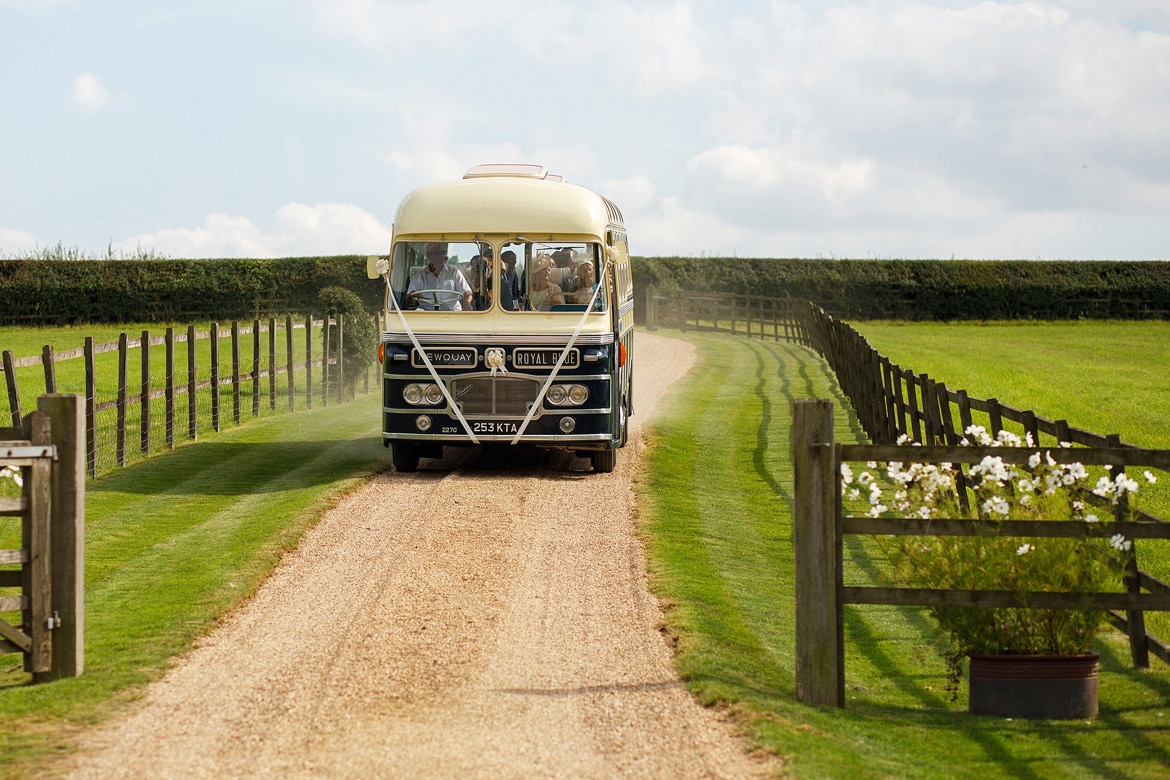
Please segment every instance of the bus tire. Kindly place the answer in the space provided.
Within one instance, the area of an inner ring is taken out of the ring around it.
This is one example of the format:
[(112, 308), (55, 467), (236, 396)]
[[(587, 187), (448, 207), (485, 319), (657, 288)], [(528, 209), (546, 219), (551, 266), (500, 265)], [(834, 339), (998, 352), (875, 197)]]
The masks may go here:
[(593, 450), (590, 455), (593, 470), (598, 473), (611, 473), (614, 469), (616, 465), (617, 449)]
[(619, 413), (620, 441), (621, 446), (625, 446), (628, 442), (629, 434), (629, 421), (628, 402), (620, 406)]
[(419, 452), (417, 446), (408, 443), (398, 442), (393, 442), (391, 449), (393, 466), (397, 472), (403, 473), (416, 471), (419, 463)]

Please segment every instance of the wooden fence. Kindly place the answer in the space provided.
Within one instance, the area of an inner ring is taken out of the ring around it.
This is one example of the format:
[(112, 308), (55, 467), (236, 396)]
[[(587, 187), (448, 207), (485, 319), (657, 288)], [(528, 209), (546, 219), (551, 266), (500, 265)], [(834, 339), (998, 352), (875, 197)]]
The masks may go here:
[[(43, 367), (45, 393), (57, 393), (60, 365), (83, 360), (84, 383), (87, 471), (92, 476), (114, 466), (125, 466), (131, 458), (174, 447), (178, 438), (196, 439), (201, 431), (219, 432), (228, 414), (233, 425), (241, 422), (249, 405), (251, 417), (279, 410), (288, 411), (344, 400), (343, 366), (344, 318), (295, 322), (289, 316), (282, 324), (274, 319), (242, 327), (237, 321), (222, 330), (215, 322), (207, 332), (188, 327), (185, 333), (168, 328), (162, 337), (143, 330), (139, 339), (122, 334), (117, 342), (97, 344), (88, 336), (83, 347), (56, 353), (48, 344), (39, 356), (15, 358), (9, 349), (1, 353), (12, 426), (22, 425), (21, 390), (17, 378), (18, 369), (39, 365)], [(117, 389), (99, 388), (98, 355), (117, 352)], [(151, 347), (165, 347), (163, 386), (154, 386)], [(199, 341), (209, 341), (210, 358), (200, 367), (196, 349)], [(137, 349), (140, 381), (130, 384), (131, 352)], [(185, 371), (175, 372), (176, 354), (185, 344)], [(221, 356), (221, 340), (230, 339), (230, 355)], [(250, 335), (250, 361), (245, 358), (246, 340)], [(368, 368), (362, 385), (369, 392)], [(295, 343), (303, 337), (303, 350)]]
[[(823, 520), (796, 530), (798, 585), (807, 593), (833, 578), (835, 599), (797, 610), (798, 643), (806, 640), (804, 661), (798, 647), (798, 670), (829, 657), (841, 668), (841, 606), (845, 603), (876, 603), (961, 605), (977, 598), (981, 606), (1019, 605), (1018, 599), (1004, 594), (910, 596), (885, 590), (845, 588), (840, 583), (841, 534), (924, 533), (923, 524), (914, 520), (875, 520), (819, 514), (837, 508), (839, 461), (969, 462), (981, 448), (958, 445), (970, 425), (982, 424), (993, 437), (1007, 428), (1020, 435), (1030, 434), (1035, 447), (1026, 450), (1023, 461), (1038, 448), (1049, 449), (1055, 458), (1088, 463), (1170, 468), (1166, 452), (1142, 449), (1122, 441), (1117, 434), (1102, 435), (988, 398), (983, 400), (891, 362), (852, 327), (810, 302), (796, 299), (759, 299), (755, 296), (681, 292), (665, 295), (651, 289), (647, 293), (647, 326), (723, 332), (752, 338), (768, 336), (805, 345), (820, 354), (834, 372), (861, 425), (873, 444), (836, 447), (832, 442), (832, 422), (819, 413), (814, 435), (800, 429), (812, 425), (807, 418), (796, 420), (793, 436), (807, 439), (802, 456), (793, 449), (797, 464), (796, 513), (807, 520), (810, 512)], [(1170, 664), (1170, 645), (1145, 631), (1143, 610), (1170, 610), (1170, 585), (1138, 567), (1135, 553), (1127, 563), (1126, 594), (1103, 594), (1096, 603), (1107, 609), (1110, 623), (1129, 636), (1134, 666), (1147, 667), (1149, 651)], [(1170, 538), (1170, 522), (1138, 509), (1126, 533), (1133, 538)], [(814, 701), (838, 703), (844, 671), (837, 667), (830, 677), (832, 695), (826, 694), (825, 669), (818, 666), (813, 680), (805, 679)], [(1046, 522), (1041, 529), (1000, 524), (1004, 528), (1025, 537), (1070, 532), (1065, 524)], [(952, 534), (973, 532), (965, 520), (953, 528), (933, 520), (932, 531)], [(922, 446), (896, 447), (903, 435)], [(1033, 606), (1045, 606), (1051, 594), (1043, 596)], [(1061, 442), (1082, 446), (1064, 451)], [(1006, 449), (996, 447), (993, 454), (1004, 457)]]
[(805, 310), (809, 304), (802, 299), (715, 293), (680, 292), (672, 295), (660, 293), (652, 286), (647, 289), (645, 322), (649, 331), (663, 327), (673, 327), (684, 331), (717, 331), (756, 337), (809, 343), (809, 335), (806, 330)]
[(882, 355), (850, 325), (826, 313), (820, 306), (800, 299), (683, 292), (667, 295), (648, 290), (647, 328), (676, 327), (682, 330), (717, 331), (731, 334), (790, 341), (810, 347), (827, 361), (872, 443), (895, 444), (903, 434), (922, 444), (957, 445), (965, 430), (974, 423), (984, 424), (993, 437), (1011, 423), (1018, 434), (1031, 433), (1035, 444), (1067, 442), (1093, 448), (1132, 447), (1115, 434), (1103, 435), (1070, 425), (1066, 420), (1053, 420), (991, 398), (982, 400), (963, 390), (950, 390), (944, 383), (902, 367)]
[(78, 395), (50, 394), (39, 397), (37, 411), (25, 416), (19, 428), (0, 428), (0, 465), (20, 469), (23, 481), (19, 497), (0, 496), (0, 517), (19, 517), (21, 522), (19, 549), (0, 550), (0, 594), (17, 590), (17, 595), (0, 595), (0, 614), (20, 612), (19, 626), (0, 617), (0, 653), (23, 653), (25, 671), (32, 673), (34, 682), (80, 675), (84, 669), (84, 521), (85, 467), (83, 399)]
[[(1170, 664), (1170, 646), (1145, 631), (1144, 611), (1170, 611), (1170, 585), (1137, 568), (1137, 545), (1132, 546), (1125, 564), (1124, 593), (1076, 593), (914, 589), (879, 587), (845, 587), (843, 577), (843, 535), (997, 535), (1027, 537), (1108, 537), (1122, 528), (1126, 539), (1170, 539), (1170, 522), (1142, 512), (1130, 520), (1121, 512), (1111, 524), (1064, 521), (1003, 521), (856, 517), (843, 512), (839, 486), (841, 462), (976, 463), (991, 454), (1010, 464), (1026, 464), (1038, 447), (843, 445), (834, 443), (832, 403), (826, 399), (803, 399), (795, 401), (793, 431), (797, 697), (808, 703), (844, 706), (844, 604), (944, 607), (1025, 607), (1047, 609), (1106, 609), (1114, 625), (1128, 634), (1134, 666), (1147, 667), (1149, 650)], [(1056, 448), (1045, 449), (1056, 462), (1108, 465), (1114, 475), (1129, 466), (1170, 470), (1170, 450), (1144, 450), (1136, 448)]]

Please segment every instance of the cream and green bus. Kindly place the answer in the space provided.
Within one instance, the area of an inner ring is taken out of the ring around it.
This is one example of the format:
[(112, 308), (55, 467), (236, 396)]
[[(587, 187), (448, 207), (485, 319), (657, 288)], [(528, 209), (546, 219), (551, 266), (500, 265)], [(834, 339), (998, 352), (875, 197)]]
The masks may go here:
[(389, 258), (370, 258), (368, 275), (386, 279), (385, 327), (379, 352), (383, 371), (383, 440), (398, 471), (415, 471), (421, 458), (442, 458), (443, 447), (501, 443), (564, 449), (589, 458), (595, 472), (611, 472), (615, 467), (617, 450), (627, 442), (632, 403), (633, 345), (633, 292), (626, 231), (621, 212), (611, 201), (587, 188), (569, 183), (538, 165), (491, 165), (473, 166), (462, 179), (417, 188), (400, 203), (394, 223)]

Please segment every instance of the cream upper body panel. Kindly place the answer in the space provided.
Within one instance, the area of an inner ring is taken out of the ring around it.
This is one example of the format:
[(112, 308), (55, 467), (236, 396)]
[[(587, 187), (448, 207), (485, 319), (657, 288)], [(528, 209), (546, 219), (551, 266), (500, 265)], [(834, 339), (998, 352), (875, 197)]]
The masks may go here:
[(533, 237), (579, 235), (604, 239), (608, 225), (621, 224), (621, 215), (611, 203), (593, 191), (581, 186), (553, 180), (498, 176), (466, 179), (429, 185), (414, 190), (400, 203), (394, 223), (395, 240), (408, 240), (415, 237), (468, 237), (489, 235), (529, 235)]

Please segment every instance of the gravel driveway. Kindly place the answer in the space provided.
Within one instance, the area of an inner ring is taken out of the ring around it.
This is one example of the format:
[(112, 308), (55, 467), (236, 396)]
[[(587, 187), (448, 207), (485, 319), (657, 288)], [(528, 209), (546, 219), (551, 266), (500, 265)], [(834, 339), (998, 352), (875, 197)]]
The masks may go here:
[(634, 431), (612, 474), (592, 474), (588, 461), (563, 453), (502, 446), (453, 452), (441, 462), (425, 460), (416, 474), (382, 473), (330, 510), (257, 592), (148, 692), (129, 717), (89, 734), (75, 763), (75, 777), (390, 777), (527, 778), (550, 777), (766, 777), (776, 766), (754, 755), (720, 713), (696, 705), (675, 673), (661, 629), (662, 609), (647, 589), (642, 549), (635, 535), (632, 479), (644, 447), (641, 426), (653, 415), (659, 398), (694, 362), (693, 348), (684, 342), (642, 332), (637, 334)]

